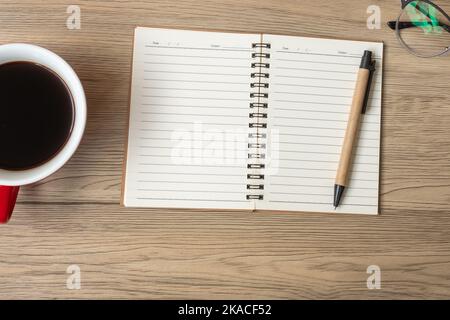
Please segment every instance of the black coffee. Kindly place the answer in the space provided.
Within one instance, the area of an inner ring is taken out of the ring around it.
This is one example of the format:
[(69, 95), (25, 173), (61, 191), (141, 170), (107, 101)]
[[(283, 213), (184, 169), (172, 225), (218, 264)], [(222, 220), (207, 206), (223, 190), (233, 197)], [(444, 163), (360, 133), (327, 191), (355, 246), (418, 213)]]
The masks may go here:
[(31, 62), (13, 62), (0, 65), (0, 168), (8, 170), (22, 170), (37, 166), (49, 160), (63, 147), (71, 133), (74, 119), (74, 112), (73, 101), (69, 90), (61, 78), (53, 72), (45, 67)]

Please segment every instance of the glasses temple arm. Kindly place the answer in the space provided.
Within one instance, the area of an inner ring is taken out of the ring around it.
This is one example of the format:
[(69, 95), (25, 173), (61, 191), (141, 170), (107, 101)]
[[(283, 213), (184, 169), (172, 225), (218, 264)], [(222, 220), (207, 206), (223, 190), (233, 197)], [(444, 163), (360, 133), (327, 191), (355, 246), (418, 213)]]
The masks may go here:
[[(413, 23), (409, 21), (399, 21), (399, 23), (398, 27), (400, 30), (403, 29), (415, 27), (421, 27), (420, 22), (417, 22)], [(439, 22), (438, 26), (442, 27), (444, 30), (450, 33), (450, 26), (446, 24)], [(387, 23), (389, 27), (393, 30), (395, 30), (397, 21), (388, 21)], [(429, 25), (428, 24), (428, 22), (423, 22), (423, 26)]]

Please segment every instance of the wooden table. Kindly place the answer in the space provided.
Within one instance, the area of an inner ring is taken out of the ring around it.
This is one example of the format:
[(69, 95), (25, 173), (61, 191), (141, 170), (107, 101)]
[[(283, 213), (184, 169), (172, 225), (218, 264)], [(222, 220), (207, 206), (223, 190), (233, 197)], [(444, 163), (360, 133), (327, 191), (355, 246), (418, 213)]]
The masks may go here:
[[(33, 43), (51, 49), (66, 59), (78, 73), (85, 87), (89, 111), (87, 128), (83, 142), (73, 159), (58, 173), (35, 185), (23, 187), (12, 221), (0, 227), (0, 298), (291, 298), (365, 298), (450, 298), (450, 95), (450, 58), (418, 59), (402, 49), (385, 22), (397, 16), (400, 10), (399, 1), (381, 0), (302, 1), (298, 0), (232, 0), (84, 1), (80, 0), (18, 1), (0, 0), (0, 43), (21, 42)], [(162, 26), (186, 28), (209, 28), (236, 31), (262, 32), (385, 42), (380, 206), (382, 215), (374, 216), (291, 213), (273, 213), (251, 214), (244, 212), (142, 209), (125, 209), (119, 205), (127, 116), (133, 31), (135, 26)], [(372, 4), (381, 6), (381, 30), (370, 30), (366, 27), (367, 7)], [(81, 7), (81, 30), (67, 30), (67, 6), (75, 3)], [(81, 290), (66, 289), (67, 267), (74, 264), (81, 268)], [(368, 265), (378, 265), (381, 269), (381, 289), (369, 290), (366, 285)]]

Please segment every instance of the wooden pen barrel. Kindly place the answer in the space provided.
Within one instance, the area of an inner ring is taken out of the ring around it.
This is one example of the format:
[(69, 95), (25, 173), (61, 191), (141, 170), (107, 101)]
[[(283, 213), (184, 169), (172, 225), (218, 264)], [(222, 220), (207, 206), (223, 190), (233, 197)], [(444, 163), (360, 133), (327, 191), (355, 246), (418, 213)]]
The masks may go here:
[(343, 144), (335, 183), (342, 186), (347, 186), (347, 178), (350, 171), (352, 154), (353, 147), (358, 136), (358, 130), (366, 91), (369, 79), (370, 73), (368, 69), (361, 68), (358, 73), (357, 80), (355, 87), (349, 118)]

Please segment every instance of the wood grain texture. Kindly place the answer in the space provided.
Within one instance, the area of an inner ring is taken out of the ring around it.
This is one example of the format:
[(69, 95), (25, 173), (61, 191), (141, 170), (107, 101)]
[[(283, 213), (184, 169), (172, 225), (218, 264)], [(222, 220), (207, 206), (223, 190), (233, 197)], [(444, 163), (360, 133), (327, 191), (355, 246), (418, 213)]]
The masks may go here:
[[(21, 189), (20, 199), (10, 224), (0, 226), (0, 298), (258, 298), (365, 298), (450, 298), (450, 110), (449, 105), (450, 57), (425, 60), (414, 57), (402, 49), (385, 23), (399, 13), (399, 1), (381, 0), (304, 1), (298, 0), (226, 0), (84, 1), (78, 0), (18, 1), (0, 0), (0, 43), (25, 42), (44, 46), (64, 57), (75, 69), (84, 84), (88, 100), (89, 118), (83, 142), (73, 159), (60, 171), (44, 181)], [(375, 41), (384, 41), (385, 47), (382, 127), (380, 217), (268, 212), (259, 213), (189, 210), (124, 209), (119, 204), (126, 126), (133, 29), (137, 25), (216, 29)], [(66, 290), (66, 267), (78, 263), (82, 272), (82, 290)], [(366, 268), (372, 264), (379, 265), (382, 271), (382, 289), (368, 291)], [(382, 26), (380, 30), (368, 30), (366, 26), (367, 7), (373, 4), (381, 6)], [(81, 30), (66, 29), (67, 6), (72, 4), (81, 6)]]

